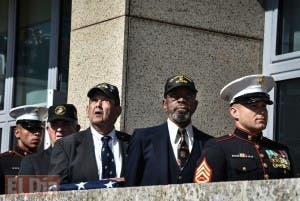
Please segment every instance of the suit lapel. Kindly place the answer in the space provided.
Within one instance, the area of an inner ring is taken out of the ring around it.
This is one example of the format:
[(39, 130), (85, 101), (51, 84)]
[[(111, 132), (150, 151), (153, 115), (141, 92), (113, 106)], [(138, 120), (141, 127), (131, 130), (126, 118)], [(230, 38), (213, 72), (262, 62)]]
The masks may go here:
[(85, 133), (82, 134), (80, 139), (78, 141), (79, 144), (77, 146), (78, 152), (77, 152), (80, 156), (77, 157), (80, 158), (81, 162), (81, 172), (87, 180), (99, 180), (98, 169), (95, 156), (94, 145), (91, 131), (89, 130), (91, 129), (87, 129)]
[(124, 170), (127, 158), (128, 141), (129, 140), (124, 139), (124, 136), (125, 134), (118, 131), (115, 131), (120, 145), (120, 149), (122, 158), (122, 165), (121, 172), (120, 176), (122, 177), (124, 173)]
[(194, 140), (193, 146), (190, 156), (188, 163), (193, 162), (193, 164), (196, 160), (197, 161), (201, 154), (202, 146), (203, 146), (202, 141), (200, 138), (200, 134), (193, 126)]
[[(203, 139), (201, 139), (201, 134), (194, 126), (193, 128), (194, 138), (194, 142), (192, 152), (199, 152), (197, 151), (202, 150), (203, 146)], [(195, 148), (196, 150), (193, 149)]]
[(175, 171), (177, 173), (179, 169), (175, 159), (170, 141), (169, 132), (168, 128), (167, 123), (163, 123), (165, 124), (162, 124), (154, 135), (152, 135), (152, 142), (155, 156), (153, 156), (157, 162), (157, 166), (158, 173), (165, 184), (170, 183), (170, 180), (172, 180)]

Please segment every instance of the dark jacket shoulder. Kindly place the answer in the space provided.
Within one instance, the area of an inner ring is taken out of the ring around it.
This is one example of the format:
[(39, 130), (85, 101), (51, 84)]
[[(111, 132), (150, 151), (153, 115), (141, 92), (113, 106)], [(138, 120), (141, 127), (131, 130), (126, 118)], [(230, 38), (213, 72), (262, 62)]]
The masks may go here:
[(221, 143), (224, 142), (229, 141), (235, 138), (235, 136), (231, 134), (226, 134), (228, 135), (225, 135), (215, 138), (215, 140), (217, 143)]
[[(74, 145), (75, 142), (80, 143), (87, 138), (87, 135), (92, 135), (91, 130), (90, 128), (85, 129), (87, 130), (80, 131), (76, 133), (74, 133), (70, 135), (60, 139), (55, 143), (58, 143), (66, 145)], [(118, 139), (122, 141), (129, 141), (131, 137), (132, 136), (124, 132), (118, 131), (115, 132)]]
[(206, 140), (210, 140), (208, 139), (214, 138), (214, 137), (208, 134), (203, 132), (204, 131), (201, 131), (195, 127), (193, 126), (194, 137), (197, 139)]
[(269, 145), (268, 146), (268, 148), (273, 149), (277, 149), (288, 150), (288, 147), (285, 145), (275, 141), (269, 139), (265, 137), (264, 136), (262, 140), (263, 144)]
[(131, 139), (131, 135), (128, 134), (124, 132), (119, 131), (115, 131), (117, 138), (122, 141), (127, 142)]
[(161, 135), (163, 133), (167, 133), (168, 131), (167, 123), (162, 123), (164, 124), (148, 127), (142, 128), (138, 128), (134, 129), (132, 136), (132, 138), (143, 140), (150, 139), (153, 137), (155, 138), (156, 135)]

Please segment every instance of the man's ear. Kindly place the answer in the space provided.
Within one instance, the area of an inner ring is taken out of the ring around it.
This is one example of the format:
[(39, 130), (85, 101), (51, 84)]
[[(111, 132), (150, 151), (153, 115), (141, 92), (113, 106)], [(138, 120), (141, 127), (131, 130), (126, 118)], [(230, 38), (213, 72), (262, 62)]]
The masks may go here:
[(88, 114), (89, 109), (89, 105), (87, 105), (86, 108), (86, 114), (88, 118), (89, 116), (89, 112)]
[(14, 129), (14, 134), (17, 139), (20, 139), (20, 128), (18, 128), (17, 125)]
[(234, 106), (231, 106), (229, 110), (230, 110), (230, 113), (232, 117), (236, 120), (239, 118), (239, 111), (237, 106), (233, 105)]
[(116, 109), (117, 118), (121, 113), (122, 111), (122, 107), (120, 106), (119, 105)]
[(162, 101), (162, 105), (165, 110), (167, 111), (167, 107), (166, 100), (165, 97)]
[(198, 100), (195, 100), (195, 104), (194, 111), (196, 111), (198, 104)]

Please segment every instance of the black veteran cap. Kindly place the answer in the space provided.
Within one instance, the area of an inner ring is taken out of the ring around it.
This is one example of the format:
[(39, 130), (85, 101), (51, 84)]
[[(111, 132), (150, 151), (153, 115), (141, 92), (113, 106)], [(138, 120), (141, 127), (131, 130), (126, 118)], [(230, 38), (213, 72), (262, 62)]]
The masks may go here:
[(264, 101), (265, 103), (270, 105), (274, 103), (270, 100), (268, 93), (268, 92), (272, 90), (272, 89), (275, 85), (274, 79), (270, 76), (267, 76), (259, 74), (260, 75), (251, 75), (240, 78), (233, 81), (228, 84), (220, 91), (220, 95), (223, 100), (228, 101), (231, 105), (235, 103), (243, 103), (245, 104), (252, 103), (260, 101)]
[(98, 90), (99, 91), (100, 91), (107, 95), (110, 98), (114, 100), (116, 105), (120, 105), (120, 101), (118, 88), (116, 86), (106, 83), (101, 83), (99, 84), (98, 84), (89, 90), (88, 94), (86, 95), (90, 98), (92, 98)]
[(192, 79), (184, 75), (175, 75), (177, 76), (170, 77), (167, 81), (165, 85), (164, 97), (172, 90), (179, 87), (184, 87), (188, 88), (196, 94), (198, 92), (195, 87), (195, 85)]
[(77, 116), (77, 112), (76, 107), (72, 104), (58, 104), (56, 105), (50, 106), (48, 110), (48, 122), (51, 122), (55, 120), (59, 120), (72, 121), (70, 122), (76, 121), (78, 120)]

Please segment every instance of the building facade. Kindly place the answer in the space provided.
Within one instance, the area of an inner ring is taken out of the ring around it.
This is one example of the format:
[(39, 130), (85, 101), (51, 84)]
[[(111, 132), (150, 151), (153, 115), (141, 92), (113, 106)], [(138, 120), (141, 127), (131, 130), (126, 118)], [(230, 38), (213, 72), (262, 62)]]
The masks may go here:
[[(151, 0), (105, 0), (101, 1), (73, 0), (0, 0), (0, 117), (1, 153), (13, 147), (13, 136), (11, 130), (15, 123), (8, 115), (10, 109), (20, 105), (33, 104), (50, 105), (56, 102), (67, 102), (75, 104), (78, 109), (79, 122), (83, 128), (89, 127), (85, 109), (88, 102), (86, 92), (94, 85), (101, 82), (107, 82), (117, 85), (120, 89), (123, 112), (118, 121), (116, 128), (131, 133), (134, 128), (153, 125), (164, 121), (166, 116), (161, 103), (163, 96), (163, 87), (166, 79), (174, 74), (183, 73), (193, 78), (199, 91), (198, 96), (199, 105), (192, 122), (203, 131), (215, 136), (226, 134), (232, 131), (233, 125), (228, 113), (228, 105), (219, 98), (219, 91), (228, 82), (239, 77), (250, 74), (263, 73), (274, 76), (277, 86), (271, 94), (275, 104), (269, 108), (270, 113), (269, 126), (264, 135), (290, 146), (293, 156), (300, 161), (300, 138), (296, 133), (298, 127), (296, 115), (300, 113), (300, 78), (300, 28), (299, 17), (300, 3), (296, 0), (252, 0), (246, 1), (230, 0), (226, 1), (212, 0), (177, 0), (169, 1)], [(300, 164), (297, 163), (298, 172), (300, 172)]]

